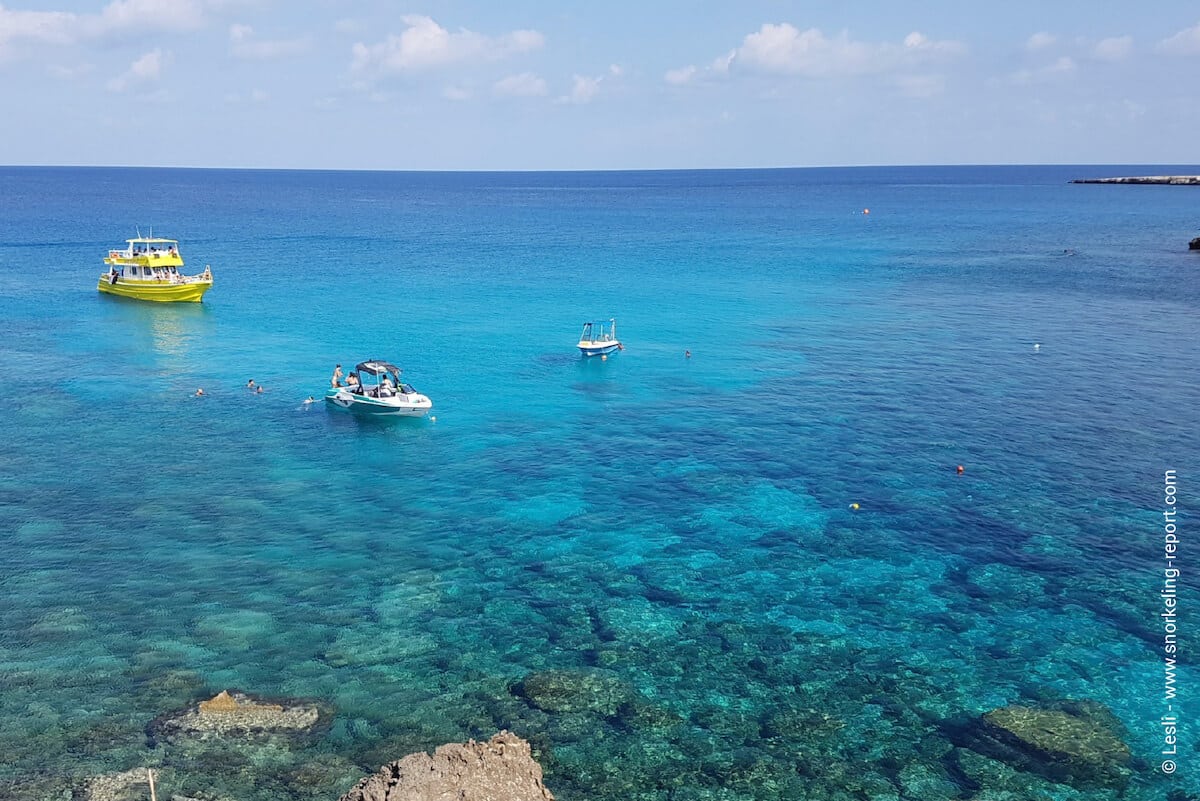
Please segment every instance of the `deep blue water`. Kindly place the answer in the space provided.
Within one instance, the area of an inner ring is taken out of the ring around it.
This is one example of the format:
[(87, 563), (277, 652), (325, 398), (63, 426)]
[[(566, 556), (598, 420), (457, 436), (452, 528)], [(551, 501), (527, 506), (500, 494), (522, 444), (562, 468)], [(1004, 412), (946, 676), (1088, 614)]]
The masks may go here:
[[(156, 764), (174, 792), (251, 799), (332, 799), (362, 774), (408, 752), (508, 728), (532, 740), (559, 799), (966, 798), (991, 790), (989, 770), (1033, 797), (1163, 799), (1172, 791), (1200, 792), (1194, 727), (1185, 715), (1179, 774), (1161, 775), (1163, 471), (1177, 470), (1186, 582), (1200, 451), (1200, 255), (1185, 248), (1200, 226), (1200, 189), (1068, 184), (1073, 177), (1200, 172), (1200, 167), (892, 167), (888, 168), (606, 173), (403, 173), (47, 168), (0, 168), (0, 631), (0, 797), (41, 798), (86, 776)], [(1083, 699), (1104, 703), (1123, 724), (1135, 774), (1126, 790), (1077, 788), (975, 761), (955, 739), (956, 726), (995, 707)], [(336, 711), (329, 731), (293, 750), (236, 744), (150, 747), (147, 722), (229, 686), (264, 695), (318, 698)], [(97, 294), (102, 255), (136, 231), (179, 239), (189, 269), (211, 264), (217, 283), (202, 305), (144, 305)], [(435, 419), (380, 424), (301, 403), (325, 389), (332, 366), (389, 357), (434, 404)], [(524, 678), (549, 669), (594, 671), (650, 712), (544, 711), (520, 695)], [(626, 350), (604, 362), (580, 359), (572, 346), (585, 319), (616, 317)], [(1196, 677), (1186, 653), (1193, 589), (1183, 590), (1183, 710)]]

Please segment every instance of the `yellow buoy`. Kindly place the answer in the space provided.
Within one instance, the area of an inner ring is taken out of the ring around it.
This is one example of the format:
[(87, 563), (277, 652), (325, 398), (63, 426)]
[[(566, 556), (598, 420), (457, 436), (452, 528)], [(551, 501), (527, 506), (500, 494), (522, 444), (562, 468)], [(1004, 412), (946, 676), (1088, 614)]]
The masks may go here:
[(860, 504), (858, 503), (854, 503), (850, 504), (850, 509), (854, 510), (858, 510), (860, 508)]

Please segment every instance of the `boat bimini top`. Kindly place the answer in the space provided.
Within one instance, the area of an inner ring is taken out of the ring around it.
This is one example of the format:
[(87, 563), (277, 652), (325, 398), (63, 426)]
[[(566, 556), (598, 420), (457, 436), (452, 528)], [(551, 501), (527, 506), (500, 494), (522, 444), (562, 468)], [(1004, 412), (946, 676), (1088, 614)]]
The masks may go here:
[(366, 373), (373, 376), (378, 376), (390, 373), (397, 376), (400, 372), (400, 368), (392, 364), (375, 360), (371, 360), (357, 364), (355, 370), (361, 373)]

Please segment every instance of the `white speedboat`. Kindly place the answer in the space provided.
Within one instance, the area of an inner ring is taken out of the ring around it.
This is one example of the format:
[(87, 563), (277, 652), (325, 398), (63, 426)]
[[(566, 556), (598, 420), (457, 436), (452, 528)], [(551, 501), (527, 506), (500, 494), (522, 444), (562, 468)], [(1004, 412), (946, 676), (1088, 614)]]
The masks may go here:
[(366, 414), (419, 417), (428, 413), (432, 408), (432, 401), (426, 396), (419, 393), (409, 384), (403, 382), (400, 377), (401, 369), (392, 364), (376, 360), (370, 360), (358, 364), (353, 372), (349, 375), (345, 386), (332, 387), (325, 395), (325, 401), (333, 407)]
[(618, 350), (623, 350), (623, 346), (617, 338), (615, 331), (615, 319), (611, 319), (606, 322), (586, 322), (583, 327), (578, 347), (584, 356), (603, 356)]

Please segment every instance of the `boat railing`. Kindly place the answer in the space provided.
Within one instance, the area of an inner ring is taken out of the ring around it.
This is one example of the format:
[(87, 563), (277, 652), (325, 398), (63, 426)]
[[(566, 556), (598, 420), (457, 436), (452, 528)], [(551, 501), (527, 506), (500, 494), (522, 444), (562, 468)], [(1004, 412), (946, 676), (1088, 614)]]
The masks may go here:
[(182, 262), (177, 251), (143, 251), (135, 252), (114, 250), (109, 252), (107, 260), (131, 264), (152, 266), (160, 262)]
[(212, 281), (211, 271), (207, 268), (203, 273), (195, 275), (185, 275), (181, 273), (172, 273), (160, 274), (149, 277), (141, 276), (126, 276), (122, 274), (113, 275), (112, 271), (101, 272), (101, 277), (112, 283), (122, 282), (170, 284), (181, 284), (204, 283)]

